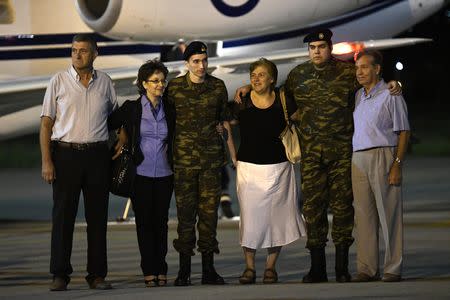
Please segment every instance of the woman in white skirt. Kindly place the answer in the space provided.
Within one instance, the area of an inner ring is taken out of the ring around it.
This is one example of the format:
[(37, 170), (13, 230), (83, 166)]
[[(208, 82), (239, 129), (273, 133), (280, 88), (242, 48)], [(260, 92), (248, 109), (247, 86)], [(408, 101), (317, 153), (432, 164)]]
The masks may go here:
[[(237, 157), (237, 191), (240, 207), (240, 243), (244, 251), (246, 268), (239, 280), (242, 284), (254, 283), (256, 278), (255, 265), (255, 257), (256, 249), (266, 248), (268, 252), (263, 279), (263, 283), (274, 283), (278, 281), (278, 277), (275, 266), (282, 246), (289, 244), (305, 234), (305, 229), (298, 206), (296, 182), (293, 165), (287, 160), (284, 147), (279, 137), (286, 125), (279, 93), (275, 88), (278, 72), (275, 64), (263, 58), (251, 64), (250, 69), (250, 75), (252, 90), (242, 101), (237, 108), (236, 117), (239, 122), (241, 141)], [(295, 102), (287, 98), (287, 107), (290, 117), (297, 109)]]

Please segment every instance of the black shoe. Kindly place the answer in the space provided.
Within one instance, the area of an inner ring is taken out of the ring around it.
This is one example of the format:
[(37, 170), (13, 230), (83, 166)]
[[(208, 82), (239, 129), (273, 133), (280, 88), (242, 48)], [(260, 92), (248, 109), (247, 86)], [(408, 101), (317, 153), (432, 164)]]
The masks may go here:
[(49, 288), (50, 291), (66, 291), (68, 282), (63, 278), (61, 277), (54, 277), (54, 278)]
[(90, 289), (105, 290), (112, 289), (112, 285), (108, 282), (103, 279), (105, 278), (99, 277), (98, 277), (88, 282), (88, 284)]
[(348, 255), (349, 247), (344, 245), (336, 245), (335, 263), (336, 281), (342, 283), (351, 281), (351, 276), (348, 270)]
[(174, 282), (174, 286), (187, 286), (191, 285), (190, 275), (186, 275), (188, 276), (178, 274), (178, 275)]
[(303, 283), (313, 283), (328, 282), (326, 270), (326, 266), (325, 249), (323, 248), (310, 248), (311, 262), (311, 267), (309, 273), (304, 276), (302, 280)]
[(179, 253), (179, 266), (180, 268), (177, 277), (174, 282), (175, 287), (176, 286), (187, 286), (191, 285), (190, 275), (191, 271), (191, 256), (188, 254)]
[(214, 267), (213, 252), (208, 252), (210, 253), (202, 253), (202, 278), (201, 283), (203, 284), (216, 285), (221, 285), (225, 284), (225, 282), (223, 278), (217, 273)]

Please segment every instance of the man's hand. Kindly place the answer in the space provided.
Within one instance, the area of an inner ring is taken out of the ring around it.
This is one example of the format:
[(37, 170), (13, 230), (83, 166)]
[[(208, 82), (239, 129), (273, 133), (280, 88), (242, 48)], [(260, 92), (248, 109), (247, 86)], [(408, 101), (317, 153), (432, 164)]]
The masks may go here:
[(399, 185), (401, 184), (402, 176), (402, 172), (401, 165), (395, 162), (392, 165), (389, 173), (388, 180), (390, 185)]
[(235, 93), (234, 100), (237, 103), (242, 103), (241, 95), (244, 96), (248, 94), (251, 90), (251, 85), (245, 85), (247, 86), (243, 86), (237, 89)]
[(53, 162), (50, 160), (49, 160), (42, 163), (42, 168), (41, 175), (45, 182), (51, 184), (56, 178), (55, 170)]
[(391, 95), (398, 96), (402, 94), (402, 88), (398, 81), (391, 80), (393, 81), (388, 82), (388, 88)]

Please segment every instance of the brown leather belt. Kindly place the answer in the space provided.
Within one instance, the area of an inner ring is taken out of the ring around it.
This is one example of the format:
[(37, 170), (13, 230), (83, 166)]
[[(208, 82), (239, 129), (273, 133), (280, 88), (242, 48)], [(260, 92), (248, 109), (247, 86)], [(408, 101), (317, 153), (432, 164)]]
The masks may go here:
[(90, 149), (101, 146), (106, 146), (107, 144), (107, 142), (106, 141), (102, 141), (89, 143), (74, 143), (58, 141), (54, 141), (53, 143), (58, 147), (69, 148), (76, 150), (82, 151), (85, 150)]

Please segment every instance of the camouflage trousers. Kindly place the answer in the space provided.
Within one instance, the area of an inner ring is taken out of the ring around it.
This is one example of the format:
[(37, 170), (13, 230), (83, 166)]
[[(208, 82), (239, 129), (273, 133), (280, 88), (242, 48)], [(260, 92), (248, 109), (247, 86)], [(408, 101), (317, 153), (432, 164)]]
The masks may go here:
[(173, 244), (176, 251), (186, 254), (194, 255), (193, 248), (194, 250), (196, 240), (195, 225), (197, 224), (198, 235), (197, 250), (202, 253), (214, 252), (219, 254), (218, 243), (216, 237), (216, 233), (218, 217), (218, 209), (220, 201), (221, 185), (221, 169), (219, 168), (204, 170), (185, 168), (177, 168), (175, 171), (174, 186), (176, 202), (178, 222), (177, 232), (179, 237), (174, 240)]
[(328, 224), (327, 211), (330, 206), (333, 215), (332, 234), (332, 239), (335, 245), (343, 245), (350, 246), (353, 242), (352, 232), (354, 224), (354, 210), (352, 205), (353, 199), (351, 181), (351, 152), (348, 157), (344, 156), (337, 159), (326, 159), (326, 156), (309, 154), (302, 157), (301, 172), (302, 184), (303, 214), (305, 218), (307, 227), (307, 241), (306, 248), (321, 248), (326, 246), (329, 225)]

